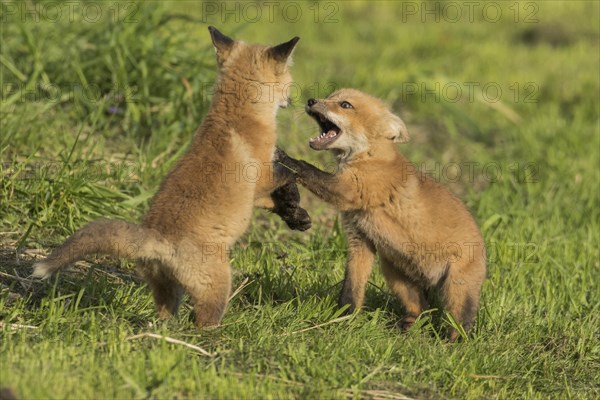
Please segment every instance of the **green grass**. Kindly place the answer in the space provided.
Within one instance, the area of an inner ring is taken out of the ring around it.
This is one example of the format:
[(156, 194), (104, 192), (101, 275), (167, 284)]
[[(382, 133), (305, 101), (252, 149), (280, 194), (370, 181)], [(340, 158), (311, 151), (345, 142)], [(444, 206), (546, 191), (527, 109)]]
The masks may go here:
[[(226, 22), (196, 2), (119, 3), (119, 13), (109, 12), (116, 3), (78, 2), (71, 22), (65, 2), (61, 19), (41, 3), (27, 2), (55, 22), (11, 13), (26, 3), (2, 2), (0, 61), (0, 158), (2, 162), (0, 193), (0, 387), (9, 387), (21, 398), (483, 398), (592, 399), (600, 397), (600, 294), (599, 59), (598, 3), (592, 2), (521, 2), (516, 23), (514, 2), (499, 2), (503, 17), (494, 23), (476, 7), (473, 22), (450, 23), (443, 17), (410, 15), (405, 4), (433, 9), (449, 3), (423, 2), (321, 2), (316, 16), (313, 3), (299, 3), (303, 15), (295, 22), (285, 22), (282, 3), (269, 23), (266, 7), (258, 23), (248, 8), (238, 24), (231, 15)], [(98, 258), (89, 260), (47, 282), (28, 279), (33, 261), (86, 222), (104, 215), (138, 222), (164, 175), (186, 148), (210, 101), (208, 86), (217, 73), (206, 24), (249, 42), (276, 43), (300, 35), (294, 66), (294, 79), (304, 90), (291, 109), (279, 112), (280, 143), (290, 154), (317, 163), (331, 162), (328, 155), (311, 151), (306, 144), (316, 127), (301, 109), (308, 97), (325, 97), (332, 87), (352, 86), (384, 98), (406, 121), (413, 140), (399, 148), (408, 158), (438, 178), (464, 199), (481, 225), (490, 256), (475, 334), (455, 345), (438, 338), (441, 324), (433, 314), (425, 314), (411, 331), (401, 335), (393, 326), (403, 310), (390, 295), (377, 268), (367, 291), (366, 310), (349, 318), (341, 318), (336, 302), (344, 269), (345, 240), (334, 211), (303, 190), (303, 200), (315, 223), (307, 233), (290, 232), (276, 217), (257, 210), (253, 225), (231, 253), (236, 293), (220, 328), (198, 332), (189, 319), (189, 301), (174, 321), (158, 322), (148, 288), (132, 273), (132, 262)], [(158, 333), (207, 350), (209, 356), (189, 347), (137, 334)], [(103, 17), (94, 22), (80, 12), (89, 4), (103, 6)], [(463, 176), (454, 180), (457, 164)], [(464, 96), (455, 99), (456, 87)]]

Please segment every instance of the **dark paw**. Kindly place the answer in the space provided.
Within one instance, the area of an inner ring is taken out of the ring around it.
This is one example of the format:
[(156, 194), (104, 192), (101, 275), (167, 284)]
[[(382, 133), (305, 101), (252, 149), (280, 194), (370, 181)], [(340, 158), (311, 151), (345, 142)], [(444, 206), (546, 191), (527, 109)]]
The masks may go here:
[(276, 148), (274, 155), (273, 162), (275, 165), (285, 169), (290, 173), (294, 173), (298, 166), (299, 161), (291, 157), (286, 153), (282, 149)]
[(287, 158), (289, 158), (289, 156), (281, 149), (277, 147), (275, 149), (273, 160), (274, 163), (281, 162)]
[(307, 211), (300, 207), (300, 194), (295, 183), (290, 183), (275, 190), (271, 195), (275, 205), (274, 209), (272, 211), (281, 217), (286, 223), (290, 229), (304, 231), (311, 227), (311, 218)]
[(414, 325), (417, 319), (413, 316), (406, 316), (400, 320), (397, 324), (397, 327), (403, 332), (405, 332), (411, 329)]
[(295, 161), (294, 159), (289, 156), (288, 156), (286, 152), (277, 147), (275, 149), (275, 153), (273, 156), (273, 164), (277, 165), (282, 166), (287, 169), (288, 168), (290, 167), (285, 164), (290, 164), (290, 161)]
[(338, 300), (338, 306), (341, 310), (341, 308), (345, 308), (341, 313), (342, 316), (345, 316), (353, 314), (355, 311), (356, 313), (356, 308), (354, 305), (347, 303), (346, 303), (342, 300)]
[(301, 231), (305, 231), (312, 227), (312, 223), (311, 218), (307, 211), (301, 207), (297, 207), (294, 212), (286, 215), (282, 217), (290, 229), (295, 230)]

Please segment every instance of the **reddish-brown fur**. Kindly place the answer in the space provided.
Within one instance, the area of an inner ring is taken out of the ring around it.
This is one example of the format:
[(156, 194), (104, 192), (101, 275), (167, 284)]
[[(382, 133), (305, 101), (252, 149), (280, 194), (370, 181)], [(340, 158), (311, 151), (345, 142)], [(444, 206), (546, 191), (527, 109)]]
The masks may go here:
[[(305, 162), (295, 160), (284, 155), (278, 159), (294, 172), (298, 182), (342, 212), (342, 219), (348, 238), (348, 258), (340, 305), (349, 305), (350, 311), (361, 307), (364, 300), (365, 287), (377, 254), (379, 255), (382, 272), (392, 292), (402, 303), (406, 311), (402, 326), (407, 329), (428, 306), (426, 292), (431, 288), (438, 288), (446, 310), (468, 330), (471, 326), (478, 309), (480, 290), (486, 274), (485, 248), (482, 237), (474, 220), (462, 202), (441, 185), (418, 171), (397, 151), (395, 143), (407, 141), (408, 133), (402, 120), (391, 112), (381, 100), (353, 89), (342, 89), (323, 100), (310, 100), (307, 110), (318, 122), (322, 116), (338, 127), (340, 131), (333, 142), (311, 139), (311, 148), (332, 150), (338, 156), (339, 168), (336, 174), (328, 174)], [(451, 329), (450, 338), (456, 340), (457, 332)]]
[[(276, 188), (286, 182), (277, 169), (273, 175), (271, 167), (276, 137), (276, 110), (287, 105), (289, 101), (284, 89), (291, 80), (288, 58), (299, 38), (273, 47), (254, 45), (234, 41), (211, 27), (211, 36), (216, 50), (219, 67), (219, 78), (212, 104), (189, 149), (164, 180), (152, 201), (150, 208), (141, 225), (114, 220), (100, 220), (92, 222), (75, 233), (61, 246), (55, 249), (47, 259), (35, 265), (34, 276), (45, 277), (88, 254), (99, 252), (138, 259), (138, 268), (151, 287), (160, 317), (168, 317), (177, 311), (181, 292), (185, 290), (192, 296), (196, 325), (201, 326), (219, 325), (229, 299), (231, 282), (228, 250), (245, 231), (250, 221), (255, 200), (264, 205), (274, 205), (263, 200)], [(261, 174), (258, 180), (240, 176), (235, 171), (250, 165), (258, 167)], [(262, 83), (275, 90), (258, 98), (243, 90)]]

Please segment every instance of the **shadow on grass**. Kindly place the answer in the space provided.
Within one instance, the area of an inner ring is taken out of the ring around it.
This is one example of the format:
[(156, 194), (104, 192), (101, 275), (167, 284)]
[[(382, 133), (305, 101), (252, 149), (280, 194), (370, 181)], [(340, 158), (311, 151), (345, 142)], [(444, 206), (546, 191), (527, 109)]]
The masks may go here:
[(105, 311), (109, 313), (117, 309), (132, 325), (143, 325), (148, 323), (148, 302), (152, 302), (150, 292), (133, 270), (118, 267), (107, 258), (99, 258), (96, 263), (80, 262), (46, 280), (32, 278), (33, 264), (39, 259), (30, 254), (17, 252), (16, 248), (4, 248), (0, 254), (0, 277), (1, 297), (7, 306), (5, 310), (9, 314), (12, 307), (21, 307), (25, 310), (35, 312), (52, 307), (52, 302), (63, 308), (63, 313), (92, 309)]
[[(409, 333), (401, 328), (402, 319), (406, 314), (404, 307), (389, 291), (386, 286), (380, 287), (372, 283), (367, 286), (365, 297), (365, 302), (364, 311), (371, 312), (378, 309), (387, 315), (388, 322), (387, 327), (392, 330), (396, 330), (399, 335)], [(416, 330), (434, 339), (443, 339), (447, 337), (451, 327), (445, 317), (443, 305), (439, 296), (436, 288), (426, 291), (426, 296), (429, 307), (421, 313), (409, 331)]]

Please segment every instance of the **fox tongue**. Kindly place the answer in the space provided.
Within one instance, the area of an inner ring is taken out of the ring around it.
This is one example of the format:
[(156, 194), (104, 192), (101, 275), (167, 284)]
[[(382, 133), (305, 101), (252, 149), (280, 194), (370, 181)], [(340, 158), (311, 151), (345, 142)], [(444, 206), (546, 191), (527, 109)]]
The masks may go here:
[(323, 140), (332, 138), (336, 136), (337, 134), (337, 132), (333, 130), (329, 130), (329, 131), (325, 133), (326, 132), (323, 133), (319, 136), (315, 138), (310, 139), (310, 142), (315, 142)]
[(332, 138), (338, 134), (333, 130), (329, 130), (324, 136), (322, 136), (323, 139), (327, 139)]

